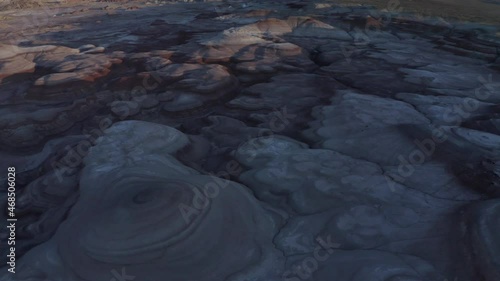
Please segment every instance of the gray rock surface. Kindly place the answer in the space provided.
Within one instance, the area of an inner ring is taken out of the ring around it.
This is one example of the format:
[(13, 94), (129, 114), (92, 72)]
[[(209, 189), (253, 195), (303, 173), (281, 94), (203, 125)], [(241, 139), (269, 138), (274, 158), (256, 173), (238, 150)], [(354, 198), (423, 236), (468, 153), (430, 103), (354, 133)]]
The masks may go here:
[[(0, 281), (69, 280), (121, 281), (120, 274), (142, 281), (166, 280), (247, 281), (253, 280), (376, 281), (499, 281), (500, 118), (498, 93), (500, 77), (498, 27), (414, 16), (393, 10), (380, 11), (371, 6), (347, 6), (332, 2), (276, 1), (158, 1), (149, 3), (100, 1), (88, 7), (72, 3), (44, 9), (8, 11), (0, 13), (0, 36), (6, 40), (0, 47), (0, 168), (16, 167), (18, 229), (16, 275), (1, 268)], [(0, 206), (6, 207), (6, 178), (0, 178)], [(47, 19), (23, 25), (23, 16)], [(7, 235), (0, 235), (0, 250), (5, 251)]]

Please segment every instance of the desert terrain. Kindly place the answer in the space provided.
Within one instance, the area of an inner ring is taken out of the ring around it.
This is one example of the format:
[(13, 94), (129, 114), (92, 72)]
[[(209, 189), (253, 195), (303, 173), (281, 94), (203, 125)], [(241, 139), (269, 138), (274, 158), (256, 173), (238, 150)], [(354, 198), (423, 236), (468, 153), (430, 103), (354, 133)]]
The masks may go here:
[(383, 1), (79, 1), (73, 0), (33, 1), (0, 1), (0, 204), (7, 231), (1, 233), (0, 281), (252, 281), (500, 281), (500, 6), (498, 1)]

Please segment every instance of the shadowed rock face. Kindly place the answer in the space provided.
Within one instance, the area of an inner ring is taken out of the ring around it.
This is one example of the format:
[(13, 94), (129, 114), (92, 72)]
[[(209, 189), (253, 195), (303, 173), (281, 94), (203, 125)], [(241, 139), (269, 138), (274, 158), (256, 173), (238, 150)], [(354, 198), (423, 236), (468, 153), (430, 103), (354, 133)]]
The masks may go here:
[[(90, 151), (85, 160), (86, 166), (80, 178), (80, 196), (67, 218), (60, 226), (52, 238), (41, 246), (25, 255), (19, 270), (28, 270), (37, 276), (54, 279), (70, 276), (84, 279), (107, 280), (111, 271), (116, 268), (127, 267), (127, 274), (140, 275), (150, 280), (168, 276), (173, 280), (217, 280), (240, 275), (234, 280), (243, 280), (244, 276), (271, 276), (276, 274), (274, 266), (280, 266), (279, 252), (273, 249), (272, 238), (278, 229), (273, 215), (262, 207), (247, 189), (235, 182), (223, 181), (223, 187), (215, 189), (207, 184), (213, 181), (210, 176), (201, 175), (179, 163), (170, 155), (186, 145), (188, 141), (185, 135), (175, 129), (151, 123), (135, 121), (125, 121), (112, 126)], [(54, 258), (46, 261), (43, 257), (49, 252)], [(129, 134), (127, 140), (122, 137)], [(192, 270), (195, 265), (199, 270)]]
[[(490, 200), (467, 207), (463, 210), (459, 224), (455, 230), (460, 234), (457, 239), (459, 243), (464, 243), (466, 246), (458, 252), (461, 258), (459, 262), (468, 262), (476, 271), (467, 271), (461, 270), (460, 272), (467, 275), (466, 278), (475, 279), (481, 278), (487, 280), (494, 280), (500, 277), (498, 270), (499, 262), (499, 248), (497, 239), (498, 227), (498, 222), (499, 204), (498, 200)], [(480, 259), (484, 262), (479, 262)]]
[[(6, 43), (0, 44), (0, 168), (16, 166), (17, 206), (16, 275), (1, 271), (0, 280), (88, 280), (111, 281), (137, 280), (248, 281), (253, 280), (376, 281), (500, 281), (499, 260), (500, 129), (498, 88), (500, 43), (497, 27), (422, 18), (389, 10), (384, 12), (365, 6), (348, 7), (330, 3), (281, 2), (177, 3), (149, 4), (102, 1), (87, 7), (70, 4), (55, 8), (33, 10), (31, 14), (51, 19), (36, 25), (22, 25), (21, 11), (1, 13), (7, 17), (0, 31)], [(6, 207), (6, 184), (1, 184), (1, 207)], [(2, 235), (0, 249), (7, 250), (6, 235)]]

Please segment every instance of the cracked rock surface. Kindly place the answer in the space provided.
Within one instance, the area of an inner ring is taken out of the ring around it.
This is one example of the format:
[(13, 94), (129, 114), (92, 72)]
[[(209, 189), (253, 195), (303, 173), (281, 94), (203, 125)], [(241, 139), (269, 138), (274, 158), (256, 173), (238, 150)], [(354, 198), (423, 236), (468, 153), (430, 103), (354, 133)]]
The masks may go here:
[[(139, 280), (247, 281), (251, 280), (316, 281), (496, 281), (500, 280), (500, 43), (498, 27), (423, 17), (391, 10), (382, 11), (370, 6), (347, 6), (328, 1), (224, 1), (95, 2), (88, 7), (71, 1), (61, 6), (1, 12), (0, 34), (5, 40), (0, 47), (0, 169), (16, 166), (16, 274), (10, 274), (3, 263), (0, 280), (120, 281), (120, 275)], [(6, 210), (8, 180), (0, 174), (0, 206)], [(24, 25), (26, 13), (46, 20)], [(2, 233), (0, 249), (7, 251), (7, 235)]]

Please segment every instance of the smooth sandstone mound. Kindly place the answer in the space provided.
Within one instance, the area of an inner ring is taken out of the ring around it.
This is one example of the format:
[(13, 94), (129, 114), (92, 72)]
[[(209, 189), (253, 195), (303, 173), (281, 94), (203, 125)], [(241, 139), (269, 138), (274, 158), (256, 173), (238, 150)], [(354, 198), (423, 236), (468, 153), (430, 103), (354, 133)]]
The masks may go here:
[[(284, 20), (272, 18), (261, 20), (251, 24), (245, 25), (241, 27), (236, 27), (225, 30), (214, 38), (199, 43), (206, 46), (217, 45), (245, 45), (263, 43), (270, 39), (277, 38), (281, 36), (313, 37), (330, 38), (336, 34), (335, 31), (339, 31), (335, 27), (309, 17), (290, 17)], [(347, 32), (342, 31), (347, 38), (351, 39)]]
[(33, 73), (35, 70), (35, 65), (31, 59), (25, 55), (25, 51), (18, 47), (13, 45), (0, 44), (0, 83), (5, 78), (11, 76), (15, 74), (28, 73)]
[[(475, 190), (461, 178), (460, 174), (467, 175), (460, 170), (468, 170), (467, 165), (480, 163), (482, 159), (494, 161), (499, 157), (494, 148), (498, 141), (498, 136), (456, 126), (461, 122), (452, 121), (459, 116), (456, 109), (464, 104), (459, 102), (456, 97), (437, 96), (424, 96), (413, 94), (398, 94), (399, 100), (355, 93), (350, 91), (339, 91), (340, 95), (331, 99), (332, 105), (316, 107), (312, 112), (316, 120), (310, 123), (311, 128), (303, 132), (307, 138), (316, 142), (316, 146), (332, 150), (381, 165), (388, 177), (397, 182), (421, 191), (435, 198), (463, 200), (474, 200), (484, 197)], [(477, 111), (478, 115), (487, 110), (487, 104), (477, 102)], [(479, 180), (481, 175), (471, 175), (468, 179)], [(493, 167), (488, 175), (495, 178), (495, 172)], [(441, 114), (438, 113), (441, 108), (445, 111)]]
[[(85, 169), (89, 173), (81, 180), (86, 180), (90, 178), (99, 179), (100, 173), (109, 172), (116, 169), (142, 164), (149, 165), (155, 164), (170, 167), (170, 173), (185, 174), (192, 174), (196, 172), (180, 164), (172, 155), (177, 151), (188, 144), (188, 138), (181, 132), (173, 128), (157, 124), (140, 121), (124, 121), (115, 124), (105, 131), (104, 135), (96, 140), (96, 145), (91, 149), (84, 161)], [(93, 186), (89, 184), (89, 189)]]
[(53, 73), (41, 77), (35, 81), (34, 86), (45, 86), (49, 87), (54, 86), (71, 85), (72, 83), (87, 82), (93, 82), (97, 79), (105, 76), (109, 74), (113, 65), (122, 63), (122, 53), (101, 54), (88, 51), (80, 54), (65, 56), (62, 60), (55, 58), (43, 58), (43, 63), (39, 62), (38, 64), (47, 66)]
[(268, 43), (268, 39), (272, 39), (273, 36), (278, 36), (292, 32), (292, 28), (286, 21), (273, 18), (259, 21), (255, 23), (242, 26), (243, 27), (236, 27), (225, 30), (213, 38), (199, 42), (205, 46), (219, 46), (223, 45), (228, 46), (240, 46), (263, 43)]
[(189, 63), (181, 64), (169, 64), (157, 70), (147, 72), (139, 73), (140, 77), (159, 88), (167, 90), (166, 92), (170, 95), (169, 100), (165, 102), (162, 109), (166, 113), (173, 113), (198, 108), (209, 102), (213, 102), (235, 91), (238, 85), (238, 81), (229, 71), (226, 67), (217, 64), (205, 65)]
[(59, 134), (71, 128), (74, 124), (87, 118), (96, 110), (97, 106), (95, 103), (90, 103), (83, 99), (77, 99), (70, 103), (55, 107), (43, 107), (31, 105), (15, 108), (5, 108), (1, 110), (3, 118), (0, 122), (0, 143), (13, 147), (26, 147), (36, 145), (42, 142), (48, 137)]
[(0, 44), (0, 82), (4, 78), (17, 74), (26, 73), (33, 73), (36, 66), (44, 67), (44, 61), (58, 59), (60, 60), (69, 55), (79, 53), (79, 50), (65, 47), (51, 45), (47, 45), (31, 47), (20, 47), (13, 45)]
[(118, 52), (109, 54), (100, 54), (105, 51), (103, 47), (85, 48), (76, 49), (62, 46), (46, 45), (31, 47), (21, 47), (10, 45), (0, 45), (0, 79), (17, 74), (24, 73), (31, 73), (35, 71), (35, 67), (45, 70), (52, 73), (43, 76), (36, 80), (34, 86), (54, 86), (67, 85), (76, 82), (93, 82), (95, 79), (106, 76), (110, 71), (111, 65), (121, 63), (122, 54)]
[(400, 93), (396, 95), (397, 98), (414, 106), (418, 111), (422, 113), (436, 125), (457, 125), (460, 121), (461, 116), (457, 108), (463, 110), (462, 116), (467, 117), (467, 119), (480, 117), (491, 110), (489, 108), (494, 104), (485, 102), (472, 98), (468, 98), (464, 99), (463, 97), (436, 95), (422, 95), (410, 93)]
[[(19, 271), (24, 273), (15, 276), (17, 280), (30, 280), (34, 278), (76, 280), (111, 280), (113, 271), (122, 272), (146, 280), (157, 280), (168, 276), (170, 280), (241, 280), (273, 278), (281, 267), (279, 255), (273, 246), (272, 239), (276, 232), (275, 220), (242, 185), (200, 174), (182, 165), (171, 155), (189, 143), (187, 137), (175, 129), (161, 125), (138, 121), (124, 121), (114, 125), (100, 138), (85, 159), (85, 166), (80, 182), (80, 197), (67, 218), (49, 241), (32, 250), (19, 261)], [(216, 184), (220, 185), (215, 193)]]
[(208, 94), (229, 86), (234, 82), (234, 78), (229, 72), (227, 68), (221, 65), (209, 65), (187, 64), (170, 64), (151, 73), (146, 73), (142, 75), (156, 75), (157, 79), (166, 84), (175, 83), (174, 86), (201, 94)]
[(248, 110), (275, 109), (286, 108), (289, 113), (302, 108), (305, 106), (313, 106), (318, 103), (320, 99), (329, 95), (333, 92), (333, 88), (338, 85), (331, 79), (325, 79), (317, 75), (311, 74), (301, 74), (295, 73), (293, 74), (286, 74), (273, 76), (269, 82), (263, 83), (255, 84), (245, 89), (241, 95), (228, 102), (227, 105), (232, 108), (239, 108)]
[(7, 77), (15, 74), (28, 73), (33, 73), (35, 70), (35, 64), (32, 62), (21, 57), (16, 57), (13, 59), (9, 59), (1, 61), (2, 63), (0, 67), (0, 80)]
[[(281, 70), (293, 70), (293, 65), (297, 70), (310, 68), (312, 63), (297, 42), (288, 42), (288, 38), (300, 39), (309, 38), (319, 38), (329, 40), (341, 37), (351, 39), (348, 33), (337, 29), (327, 24), (308, 17), (290, 17), (285, 20), (273, 18), (266, 19), (250, 24), (225, 30), (214, 37), (207, 40), (200, 41), (200, 44), (205, 47), (191, 55), (195, 61), (214, 62), (224, 62), (232, 60), (239, 62), (237, 69), (243, 72), (253, 73), (264, 72), (271, 73)], [(285, 58), (295, 59), (295, 65)]]
[(313, 38), (344, 40), (353, 40), (352, 36), (347, 32), (315, 19), (310, 17), (288, 17), (287, 22), (292, 29), (292, 34), (289, 36), (296, 37), (306, 37)]
[(350, 91), (340, 91), (338, 95), (332, 98), (332, 104), (328, 106), (319, 106), (314, 109), (313, 114), (316, 120), (311, 123), (311, 129), (304, 133), (308, 138), (319, 141), (321, 147), (340, 152), (348, 155), (384, 165), (399, 165), (399, 155), (408, 155), (416, 148), (410, 136), (407, 136), (400, 128), (404, 126), (425, 126), (429, 124), (429, 120), (410, 105), (401, 101), (369, 95), (360, 94)]

